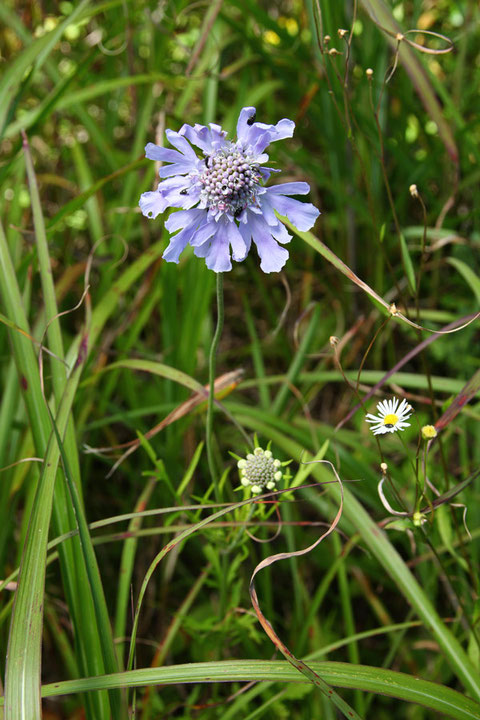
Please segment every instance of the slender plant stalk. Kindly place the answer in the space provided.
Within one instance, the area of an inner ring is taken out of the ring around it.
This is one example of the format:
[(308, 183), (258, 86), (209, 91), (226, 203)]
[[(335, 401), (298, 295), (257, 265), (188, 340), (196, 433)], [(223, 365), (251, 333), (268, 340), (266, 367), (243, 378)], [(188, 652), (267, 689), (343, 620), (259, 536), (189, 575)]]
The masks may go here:
[(213, 436), (214, 389), (215, 385), (216, 357), (218, 347), (223, 327), (224, 317), (223, 273), (217, 273), (216, 298), (217, 296), (217, 324), (210, 351), (209, 362), (209, 392), (207, 412), (206, 433), (206, 439), (207, 455), (210, 474), (214, 485), (215, 495), (217, 501), (221, 500), (218, 482), (218, 477), (215, 466), (212, 444)]

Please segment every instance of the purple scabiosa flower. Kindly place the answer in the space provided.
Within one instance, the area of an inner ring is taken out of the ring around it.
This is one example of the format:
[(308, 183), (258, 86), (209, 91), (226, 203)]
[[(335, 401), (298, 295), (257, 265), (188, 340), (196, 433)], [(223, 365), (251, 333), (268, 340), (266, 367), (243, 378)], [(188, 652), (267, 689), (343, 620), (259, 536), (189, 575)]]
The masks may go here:
[[(194, 249), (195, 255), (205, 258), (207, 267), (217, 273), (232, 270), (231, 257), (236, 261), (245, 260), (253, 240), (261, 260), (260, 267), (265, 273), (281, 271), (290, 253), (280, 245), (289, 242), (292, 237), (274, 212), (287, 216), (300, 231), (311, 229), (320, 212), (311, 203), (303, 203), (288, 196), (308, 194), (310, 188), (306, 182), (292, 182), (266, 187), (264, 184), (275, 170), (263, 165), (269, 160), (265, 150), (271, 142), (292, 137), (295, 125), (292, 120), (282, 119), (275, 126), (257, 122), (255, 108), (247, 107), (241, 110), (237, 125), (237, 141), (227, 140), (227, 133), (217, 125), (183, 125), (179, 132), (167, 130), (166, 135), (174, 150), (148, 143), (145, 149), (147, 158), (169, 164), (161, 166), (159, 174), (162, 179), (156, 191), (143, 193), (139, 203), (143, 214), (150, 218), (155, 218), (169, 207), (181, 209), (169, 217), (164, 226), (173, 235), (163, 256), (165, 260), (178, 263), (180, 255), (189, 243)], [(198, 156), (192, 145), (201, 150), (202, 156)]]

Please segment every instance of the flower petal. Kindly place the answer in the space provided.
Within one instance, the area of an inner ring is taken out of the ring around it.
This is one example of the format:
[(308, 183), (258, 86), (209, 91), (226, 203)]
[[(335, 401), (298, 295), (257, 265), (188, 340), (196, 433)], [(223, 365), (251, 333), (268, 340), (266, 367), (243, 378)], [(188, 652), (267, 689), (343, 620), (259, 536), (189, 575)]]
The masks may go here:
[(282, 119), (274, 126), (261, 123), (254, 123), (255, 133), (252, 133), (249, 143), (251, 150), (254, 154), (261, 154), (270, 143), (289, 137), (293, 136), (295, 126), (294, 122), (288, 119)]
[(248, 143), (250, 132), (252, 126), (251, 119), (255, 117), (256, 113), (255, 107), (249, 106), (251, 107), (246, 107), (241, 110), (238, 118), (236, 131), (237, 133), (237, 139), (243, 143)]
[(270, 192), (271, 188), (267, 188), (267, 192), (272, 205), (277, 212), (282, 215), (286, 215), (291, 222), (301, 231), (309, 230), (314, 224), (320, 213), (318, 209), (310, 203), (304, 203), (286, 196)]
[(179, 262), (179, 258), (186, 246), (190, 241), (196, 228), (188, 226), (175, 235), (171, 236), (169, 244), (162, 256), (165, 261), (177, 263)]
[(241, 261), (246, 257), (248, 250), (241, 234), (235, 222), (222, 217), (218, 222), (211, 219), (207, 220), (208, 229), (199, 228), (199, 233), (208, 232), (212, 235), (212, 227), (215, 227), (215, 231), (209, 243), (204, 240), (202, 245), (198, 247), (199, 243), (195, 240), (191, 243), (195, 246), (195, 254), (200, 257), (205, 257), (208, 268), (216, 272), (225, 272), (231, 270), (232, 266), (230, 256), (230, 249), (231, 247), (233, 258), (237, 261)]
[(147, 217), (151, 218), (155, 218), (160, 214), (164, 212), (168, 204), (158, 191), (150, 191), (142, 194), (139, 201), (139, 205), (143, 214)]
[(189, 142), (198, 147), (206, 154), (211, 154), (223, 147), (227, 147), (231, 144), (226, 139), (227, 133), (218, 125), (211, 123), (209, 127), (197, 124), (193, 127), (186, 124), (180, 129), (179, 133), (187, 138)]
[(198, 224), (201, 218), (206, 214), (204, 210), (191, 209), (189, 210), (181, 210), (171, 214), (165, 223), (165, 228), (172, 233), (193, 224)]
[(269, 228), (274, 238), (279, 242), (283, 244), (290, 242), (293, 236), (289, 234), (285, 225), (279, 221), (274, 225), (269, 225)]
[(265, 273), (278, 272), (283, 268), (289, 256), (288, 251), (279, 245), (272, 235), (271, 229), (262, 217), (248, 212), (248, 221), (242, 234), (245, 238), (245, 232), (249, 231), (254, 242), (261, 260), (260, 267)]
[(212, 238), (211, 242), (204, 242), (200, 247), (195, 247), (194, 252), (196, 256), (205, 258), (207, 267), (215, 272), (229, 272), (232, 268), (228, 239), (225, 233), (217, 232)]
[(205, 218), (196, 229), (195, 234), (190, 243), (194, 248), (202, 245), (208, 241), (215, 233), (217, 229), (216, 227), (216, 223), (209, 220), (207, 212), (203, 211), (205, 214)]
[(180, 133), (167, 129), (165, 132), (168, 140), (170, 143), (172, 145), (187, 158), (194, 162), (198, 159), (195, 152), (189, 143)]
[(166, 203), (166, 207), (180, 207), (184, 209), (188, 209), (192, 207), (198, 202), (200, 195), (200, 187), (192, 183), (191, 179), (182, 175), (175, 175), (160, 182), (157, 189), (160, 194), (164, 199)]
[(234, 220), (227, 223), (226, 232), (230, 246), (231, 246), (233, 259), (238, 262), (242, 261), (246, 258), (248, 251), (246, 244)]
[(311, 191), (308, 183), (304, 182), (292, 182), (288, 183), (282, 183), (275, 185), (268, 188), (268, 192), (272, 194), (289, 195), (302, 195), (307, 194)]
[(156, 145), (152, 143), (148, 143), (145, 147), (145, 156), (149, 159), (156, 161), (173, 163), (176, 162), (182, 162), (186, 159), (179, 151)]

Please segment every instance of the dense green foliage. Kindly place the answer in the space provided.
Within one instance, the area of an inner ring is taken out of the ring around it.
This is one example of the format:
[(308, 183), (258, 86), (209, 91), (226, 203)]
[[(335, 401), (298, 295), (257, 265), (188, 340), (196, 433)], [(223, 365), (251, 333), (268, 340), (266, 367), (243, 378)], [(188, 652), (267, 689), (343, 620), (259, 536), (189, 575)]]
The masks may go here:
[[(338, 717), (419, 720), (435, 717), (480, 718), (479, 492), (480, 436), (478, 351), (480, 159), (480, 10), (475, 0), (277, 0), (156, 1), (10, 2), (0, 4), (0, 383), (0, 578), (0, 659), (7, 720), (60, 719), (186, 718), (333, 718)], [(216, 360), (217, 394), (210, 459), (205, 446), (209, 354), (217, 315), (215, 276), (187, 247), (178, 265), (161, 261), (168, 237), (164, 216), (149, 221), (138, 210), (139, 194), (156, 187), (156, 167), (142, 155), (147, 142), (165, 143), (164, 129), (218, 121), (233, 137), (240, 108), (255, 105), (259, 122), (296, 121), (295, 136), (269, 148), (271, 166), (282, 170), (281, 181), (307, 181), (321, 215), (310, 233), (294, 233), (283, 273), (262, 274), (255, 250), (223, 277), (225, 318)], [(241, 485), (236, 462), (258, 443), (285, 464), (279, 488), (308, 486), (254, 503)], [(414, 411), (406, 430), (374, 437), (364, 416), (391, 395), (408, 400)], [(434, 424), (439, 436), (427, 443), (420, 430)], [(308, 547), (331, 529), (309, 554), (288, 555)], [(267, 558), (279, 552), (286, 556), (271, 565)]]

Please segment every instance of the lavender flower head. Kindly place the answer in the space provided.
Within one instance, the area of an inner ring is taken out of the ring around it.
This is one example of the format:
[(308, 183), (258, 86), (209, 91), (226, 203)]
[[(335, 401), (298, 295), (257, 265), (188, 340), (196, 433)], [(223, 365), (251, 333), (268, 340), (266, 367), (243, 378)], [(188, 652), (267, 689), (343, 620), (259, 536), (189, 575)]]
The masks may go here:
[[(174, 233), (163, 256), (165, 260), (177, 263), (187, 244), (192, 245), (196, 256), (205, 258), (207, 267), (217, 273), (232, 270), (231, 257), (236, 261), (243, 261), (248, 254), (253, 239), (261, 260), (260, 267), (265, 273), (281, 271), (290, 253), (278, 243), (288, 243), (292, 237), (276, 216), (275, 211), (286, 216), (300, 231), (311, 229), (320, 212), (311, 203), (303, 203), (288, 196), (308, 194), (310, 188), (306, 182), (293, 182), (267, 187), (263, 186), (275, 169), (263, 166), (269, 160), (265, 150), (271, 142), (292, 137), (295, 125), (291, 120), (283, 119), (274, 125), (255, 122), (256, 112), (252, 106), (241, 109), (237, 125), (237, 140), (233, 142), (227, 139), (227, 133), (218, 125), (183, 125), (179, 132), (167, 130), (166, 135), (174, 150), (148, 143), (145, 149), (147, 158), (169, 164), (161, 166), (159, 174), (162, 179), (156, 191), (143, 193), (139, 202), (143, 215), (154, 219), (169, 207), (182, 209), (169, 217), (165, 224), (168, 231)], [(192, 145), (201, 151), (202, 157), (198, 156)]]

